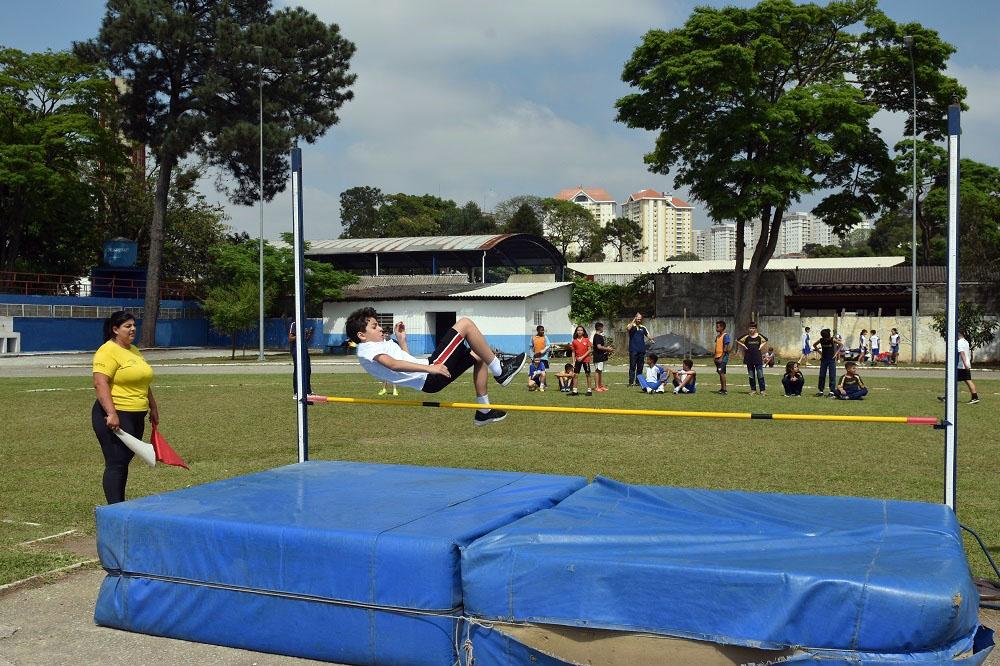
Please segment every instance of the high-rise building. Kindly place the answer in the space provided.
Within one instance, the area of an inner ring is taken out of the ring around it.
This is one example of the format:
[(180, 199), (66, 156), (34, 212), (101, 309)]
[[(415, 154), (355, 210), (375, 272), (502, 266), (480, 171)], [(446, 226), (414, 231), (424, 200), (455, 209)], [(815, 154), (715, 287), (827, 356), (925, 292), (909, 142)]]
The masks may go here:
[(775, 246), (774, 256), (779, 257), (791, 254), (802, 253), (804, 246), (815, 242), (814, 238), (815, 228), (822, 224), (813, 214), (797, 212), (784, 215), (779, 229), (777, 242)]
[(736, 225), (732, 223), (715, 223), (708, 229), (705, 244), (706, 260), (724, 260), (731, 261), (735, 259), (736, 247)]
[(694, 253), (698, 256), (700, 260), (707, 260), (707, 245), (706, 241), (707, 233), (705, 230), (692, 230), (692, 242), (694, 249)]
[(641, 249), (637, 258), (643, 261), (662, 261), (678, 254), (694, 252), (692, 231), (693, 207), (687, 202), (667, 194), (650, 189), (646, 189), (631, 195), (622, 205), (622, 216), (640, 223), (642, 231)]
[[(562, 189), (554, 198), (573, 202), (587, 209), (603, 229), (609, 222), (616, 217), (616, 200), (605, 190), (601, 188), (586, 188), (580, 185), (575, 188)], [(605, 246), (603, 251), (607, 260), (613, 257), (614, 249), (610, 246)], [(580, 249), (578, 243), (572, 243), (567, 252), (576, 253)]]

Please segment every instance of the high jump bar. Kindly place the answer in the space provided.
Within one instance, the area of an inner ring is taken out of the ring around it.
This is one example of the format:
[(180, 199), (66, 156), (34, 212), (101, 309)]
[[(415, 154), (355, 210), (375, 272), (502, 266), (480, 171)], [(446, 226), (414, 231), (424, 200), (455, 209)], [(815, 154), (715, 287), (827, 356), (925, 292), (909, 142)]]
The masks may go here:
[[(530, 405), (489, 404), (489, 408), (510, 411), (586, 414), (601, 415), (621, 415), (665, 417), (712, 418), (720, 419), (837, 422), (882, 423), (939, 426), (941, 421), (935, 417), (796, 414), (782, 413), (734, 412), (716, 412), (606, 408), (569, 407)], [(485, 406), (478, 403), (396, 400), (310, 395), (306, 398), (314, 404), (332, 403), (378, 405), (400, 407), (430, 407), (454, 409), (480, 409)]]

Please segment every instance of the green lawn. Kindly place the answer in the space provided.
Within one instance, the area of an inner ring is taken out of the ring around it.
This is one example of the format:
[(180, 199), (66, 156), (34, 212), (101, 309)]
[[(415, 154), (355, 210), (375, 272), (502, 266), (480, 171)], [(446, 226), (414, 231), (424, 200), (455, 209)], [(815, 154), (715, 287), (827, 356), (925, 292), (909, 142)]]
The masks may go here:
[[(504, 423), (474, 429), (472, 411), (344, 405), (310, 408), (311, 458), (608, 476), (625, 482), (819, 494), (867, 496), (938, 502), (942, 499), (943, 433), (926, 426), (782, 422), (512, 413)], [(100, 484), (103, 462), (88, 419), (94, 396), (88, 378), (18, 379), (0, 378), (0, 400), (4, 414), (0, 427), (0, 584), (64, 565), (79, 557), (15, 545), (23, 541), (71, 529), (93, 534), (93, 507), (104, 502)], [(156, 493), (295, 462), (296, 441), (294, 404), (287, 375), (161, 375), (156, 385), (164, 435), (192, 466), (192, 471), (163, 466), (151, 470), (134, 461), (128, 488), (129, 497)], [(750, 397), (742, 386), (725, 398), (712, 393), (714, 376), (704, 378), (701, 393), (692, 396), (646, 395), (626, 390), (619, 372), (609, 374), (613, 391), (592, 397), (569, 398), (557, 391), (529, 394), (521, 385), (492, 391), (493, 402), (722, 411), (849, 413), (877, 415), (941, 415), (940, 380), (867, 376), (873, 395), (859, 403), (814, 398)], [(1000, 380), (980, 380), (981, 405), (960, 405), (959, 514), (963, 522), (978, 530), (996, 555), (1000, 553), (1000, 487), (996, 472), (1000, 446), (990, 415), (997, 405)], [(379, 385), (362, 374), (313, 374), (315, 391), (335, 395), (374, 397)], [(465, 377), (440, 395), (441, 400), (472, 401), (471, 380)], [(967, 550), (975, 575), (992, 575), (976, 544), (967, 539)], [(745, 375), (732, 373), (733, 383), (746, 384)], [(400, 397), (416, 398), (419, 394), (405, 389)]]

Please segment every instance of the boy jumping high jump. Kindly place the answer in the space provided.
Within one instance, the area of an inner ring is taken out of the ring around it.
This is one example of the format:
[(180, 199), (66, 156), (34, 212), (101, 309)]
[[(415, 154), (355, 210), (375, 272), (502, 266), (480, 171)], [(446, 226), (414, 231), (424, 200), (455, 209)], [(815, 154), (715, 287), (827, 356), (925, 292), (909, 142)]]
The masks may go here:
[(378, 379), (428, 393), (438, 392), (471, 367), (474, 367), (473, 379), (476, 392), (476, 401), (484, 406), (476, 411), (473, 425), (480, 426), (500, 421), (506, 417), (506, 411), (490, 409), (487, 389), (487, 380), (490, 373), (503, 386), (507, 386), (524, 365), (526, 355), (522, 353), (512, 358), (502, 361), (494, 354), (480, 330), (470, 319), (462, 318), (442, 337), (437, 347), (428, 359), (419, 359), (409, 354), (406, 339), (405, 327), (401, 321), (395, 325), (396, 340), (385, 340), (374, 308), (366, 307), (355, 311), (348, 316), (345, 328), (347, 339), (358, 342), (357, 353), (359, 362), (367, 372)]

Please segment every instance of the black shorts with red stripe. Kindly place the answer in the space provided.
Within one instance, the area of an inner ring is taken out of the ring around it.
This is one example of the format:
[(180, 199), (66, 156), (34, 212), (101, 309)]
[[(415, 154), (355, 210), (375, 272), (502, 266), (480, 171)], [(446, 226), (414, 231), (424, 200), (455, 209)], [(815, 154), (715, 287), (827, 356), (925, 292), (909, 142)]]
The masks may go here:
[(450, 373), (450, 377), (434, 374), (428, 374), (421, 392), (435, 393), (440, 391), (475, 364), (475, 359), (464, 337), (452, 327), (438, 344), (429, 359), (430, 364), (446, 365)]

